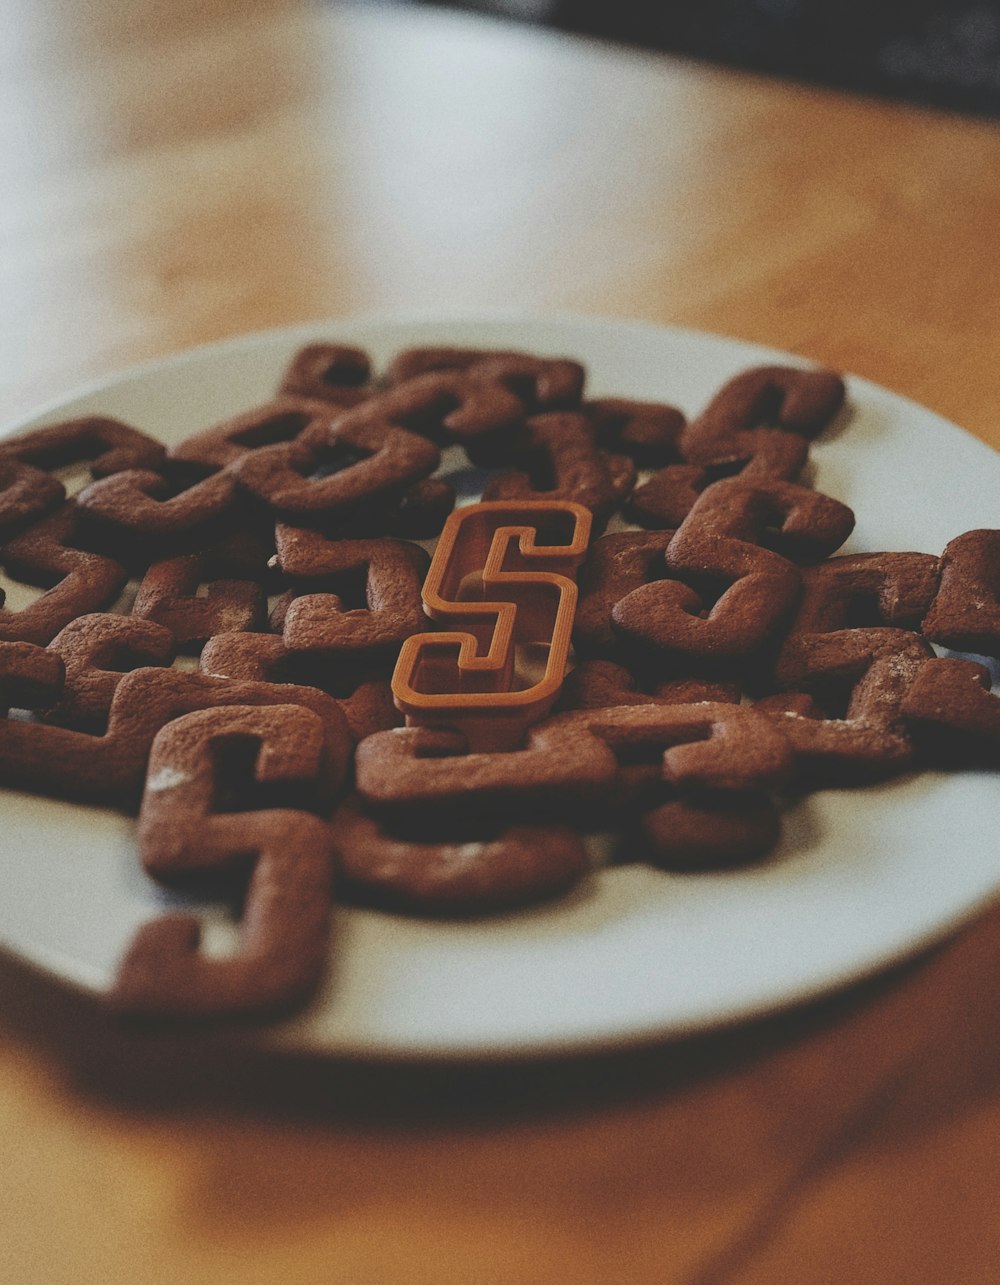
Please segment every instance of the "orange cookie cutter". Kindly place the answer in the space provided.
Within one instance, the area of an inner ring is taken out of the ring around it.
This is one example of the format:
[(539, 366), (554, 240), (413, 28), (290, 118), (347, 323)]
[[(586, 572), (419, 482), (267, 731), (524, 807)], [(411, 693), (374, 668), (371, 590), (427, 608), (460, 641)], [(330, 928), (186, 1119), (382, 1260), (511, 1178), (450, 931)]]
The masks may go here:
[[(453, 630), (411, 636), (403, 645), (392, 678), (393, 697), (409, 725), (447, 727), (461, 731), (471, 750), (499, 750), (519, 747), (527, 727), (544, 717), (559, 694), (565, 674), (577, 599), (574, 573), (586, 555), (591, 526), (591, 512), (572, 501), (525, 501), (516, 503), (483, 502), (457, 510), (445, 523), (422, 592), (425, 613), (433, 619), (451, 623)], [(516, 667), (519, 656), (534, 645), (547, 645), (542, 677), (523, 687)]]

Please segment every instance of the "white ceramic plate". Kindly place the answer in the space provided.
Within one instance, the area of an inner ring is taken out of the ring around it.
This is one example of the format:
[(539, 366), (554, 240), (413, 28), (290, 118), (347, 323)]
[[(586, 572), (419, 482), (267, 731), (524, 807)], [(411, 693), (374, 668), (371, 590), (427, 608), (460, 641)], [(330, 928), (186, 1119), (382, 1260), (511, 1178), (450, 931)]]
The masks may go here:
[[(786, 815), (783, 844), (763, 866), (733, 873), (674, 877), (637, 864), (602, 871), (570, 897), (549, 906), (473, 924), (427, 922), (350, 909), (337, 913), (328, 986), (305, 1014), (260, 1038), (349, 1055), (483, 1057), (603, 1048), (687, 1033), (762, 1013), (852, 980), (932, 941), (984, 905), (1000, 888), (1000, 852), (994, 830), (999, 798), (995, 774), (966, 772), (958, 775), (923, 773), (871, 788), (815, 793)], [(54, 405), (9, 431), (93, 411), (120, 417), (168, 442), (269, 397), (291, 352), (312, 338), (365, 345), (381, 365), (400, 346), (434, 343), (513, 347), (580, 358), (588, 365), (590, 393), (667, 400), (692, 414), (731, 374), (779, 355), (750, 345), (690, 332), (590, 319), (423, 322), (344, 321), (239, 339), (137, 369)], [(163, 909), (164, 897), (139, 869), (130, 820), (114, 812), (3, 792), (0, 834), (0, 944), (74, 985), (101, 991), (135, 927)], [(813, 450), (816, 487), (854, 506), (859, 524), (848, 549), (939, 551), (951, 537), (974, 527), (1000, 526), (1000, 456), (932, 413), (867, 382), (850, 380), (850, 413)]]

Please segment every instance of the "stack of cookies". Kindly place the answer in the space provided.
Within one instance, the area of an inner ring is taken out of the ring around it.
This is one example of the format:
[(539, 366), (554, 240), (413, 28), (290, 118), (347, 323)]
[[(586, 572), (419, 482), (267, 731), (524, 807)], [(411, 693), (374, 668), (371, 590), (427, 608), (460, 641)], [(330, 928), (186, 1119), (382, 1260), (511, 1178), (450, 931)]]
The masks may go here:
[[(719, 869), (761, 859), (779, 840), (782, 808), (801, 790), (877, 780), (927, 764), (959, 768), (1000, 759), (1000, 703), (981, 658), (1000, 656), (1000, 529), (959, 532), (943, 551), (836, 555), (855, 525), (849, 508), (802, 483), (810, 443), (841, 412), (845, 385), (832, 372), (766, 365), (739, 374), (690, 422), (672, 405), (588, 396), (579, 362), (512, 351), (410, 348), (377, 379), (359, 349), (315, 343), (295, 355), (270, 402), (192, 434), (170, 450), (116, 419), (84, 417), (0, 441), (0, 538), (8, 577), (45, 590), (20, 611), (0, 611), (0, 780), (5, 786), (137, 811), (140, 859), (151, 877), (197, 896), (227, 886), (242, 908), (239, 948), (227, 959), (203, 954), (197, 917), (170, 913), (142, 927), (122, 961), (113, 997), (122, 1012), (166, 1017), (271, 1016), (306, 1002), (324, 972), (334, 897), (414, 914), (483, 915), (555, 896), (593, 874), (593, 836), (610, 836), (622, 855), (671, 870)], [(455, 509), (455, 476), (471, 468), (485, 479), (482, 504)], [(87, 460), (94, 479), (70, 499), (55, 473)]]

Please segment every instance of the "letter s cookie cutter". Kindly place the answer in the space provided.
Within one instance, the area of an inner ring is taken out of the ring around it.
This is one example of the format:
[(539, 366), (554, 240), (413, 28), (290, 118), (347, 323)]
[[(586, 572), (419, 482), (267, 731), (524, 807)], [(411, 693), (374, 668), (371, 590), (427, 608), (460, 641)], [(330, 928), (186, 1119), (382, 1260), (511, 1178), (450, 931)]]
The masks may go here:
[[(584, 506), (568, 501), (525, 501), (516, 503), (483, 502), (460, 509), (449, 517), (441, 534), (422, 593), (426, 615), (454, 626), (451, 630), (412, 636), (403, 644), (391, 683), (395, 702), (409, 724), (457, 729), (465, 736), (470, 749), (497, 750), (519, 747), (526, 728), (544, 716), (558, 697), (566, 668), (577, 598), (574, 574), (587, 552), (592, 516)], [(541, 678), (522, 687), (515, 669), (519, 651), (537, 644), (549, 645)]]

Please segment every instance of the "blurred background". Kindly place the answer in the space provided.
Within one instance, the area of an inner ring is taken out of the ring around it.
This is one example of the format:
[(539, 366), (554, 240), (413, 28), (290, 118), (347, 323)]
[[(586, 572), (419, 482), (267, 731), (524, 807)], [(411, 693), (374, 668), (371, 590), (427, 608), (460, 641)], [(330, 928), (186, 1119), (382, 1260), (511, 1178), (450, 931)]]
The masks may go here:
[(525, 21), (823, 84), (991, 116), (1000, 116), (1000, 0), (660, 0), (471, 0), (458, 0), (449, 7), (470, 9), (508, 19)]

